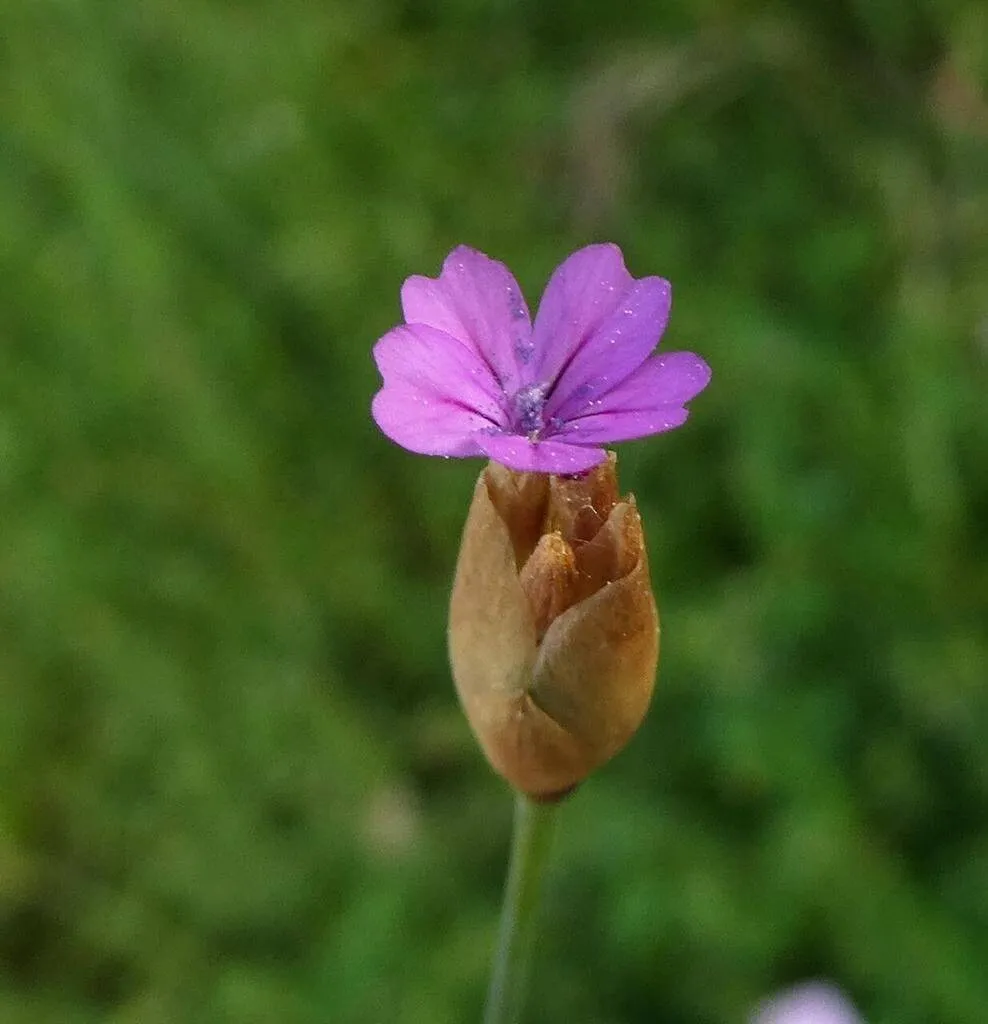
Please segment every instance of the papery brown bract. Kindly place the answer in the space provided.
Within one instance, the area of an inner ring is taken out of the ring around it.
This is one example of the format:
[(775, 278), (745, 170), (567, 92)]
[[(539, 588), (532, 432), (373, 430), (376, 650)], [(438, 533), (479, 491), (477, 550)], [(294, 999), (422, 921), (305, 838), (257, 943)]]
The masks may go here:
[(550, 798), (568, 791), (623, 747), (641, 724), (653, 692), (658, 653), (658, 616), (650, 583), (641, 520), (633, 498), (619, 498), (614, 454), (603, 464), (578, 479), (515, 472), (493, 462), (480, 473), (466, 522), (451, 600), (449, 642), (454, 680), (466, 715), (490, 763), (513, 787), (533, 797)]

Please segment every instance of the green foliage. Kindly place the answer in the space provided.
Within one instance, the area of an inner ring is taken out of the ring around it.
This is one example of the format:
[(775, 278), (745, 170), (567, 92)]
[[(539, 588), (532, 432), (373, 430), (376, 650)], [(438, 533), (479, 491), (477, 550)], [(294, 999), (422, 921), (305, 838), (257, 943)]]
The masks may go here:
[(530, 1015), (533, 1022), (738, 1022), (768, 989), (805, 976), (830, 976), (848, 988), (873, 1024), (980, 1024), (988, 1010), (988, 636), (988, 302), (987, 17), (976, 0), (866, 4), (449, 3), (10, 0), (0, 16), (0, 502), (0, 1019), (10, 1024), (443, 1023), (478, 1020), (507, 850), (511, 800), (486, 768), (455, 705), (444, 656), (445, 599), (475, 465), (423, 460), (391, 447), (370, 424), (371, 343), (398, 319), (397, 288), (408, 273), (434, 273), (451, 246), (466, 241), (509, 263), (533, 300), (556, 262), (588, 239), (618, 240), (635, 274), (663, 273), (677, 288), (668, 346), (703, 352), (716, 374), (684, 430), (622, 449), (622, 477), (643, 505), (665, 629), (660, 689), (643, 733), (564, 808)]

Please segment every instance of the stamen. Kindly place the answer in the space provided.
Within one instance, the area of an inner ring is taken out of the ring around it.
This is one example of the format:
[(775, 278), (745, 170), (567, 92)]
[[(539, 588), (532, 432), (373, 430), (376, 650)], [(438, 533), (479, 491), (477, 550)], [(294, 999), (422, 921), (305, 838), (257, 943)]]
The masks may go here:
[(532, 441), (537, 440), (545, 427), (543, 416), (543, 410), (549, 386), (543, 383), (535, 383), (519, 389), (510, 399), (511, 428), (514, 432), (525, 435)]

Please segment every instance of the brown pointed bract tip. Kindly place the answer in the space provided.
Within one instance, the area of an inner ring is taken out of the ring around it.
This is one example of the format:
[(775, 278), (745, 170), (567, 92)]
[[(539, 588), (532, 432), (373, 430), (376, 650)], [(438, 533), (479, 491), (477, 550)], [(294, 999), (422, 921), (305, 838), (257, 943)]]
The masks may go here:
[(579, 478), (566, 478), (515, 472), (493, 463), (480, 472), (465, 526), (451, 600), (449, 639), (451, 663), (458, 694), (472, 728), (492, 766), (518, 790), (543, 800), (566, 792), (623, 748), (640, 724), (651, 700), (658, 657), (658, 616), (650, 582), (641, 521), (633, 497), (619, 497), (614, 454), (605, 463)]

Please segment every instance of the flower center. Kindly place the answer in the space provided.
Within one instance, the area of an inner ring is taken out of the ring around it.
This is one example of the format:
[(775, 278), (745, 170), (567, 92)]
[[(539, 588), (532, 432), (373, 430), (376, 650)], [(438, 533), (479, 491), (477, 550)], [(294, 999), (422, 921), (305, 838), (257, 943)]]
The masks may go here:
[(532, 441), (537, 441), (545, 427), (543, 410), (550, 385), (543, 383), (534, 383), (518, 389), (509, 400), (510, 427), (512, 432), (525, 435)]

